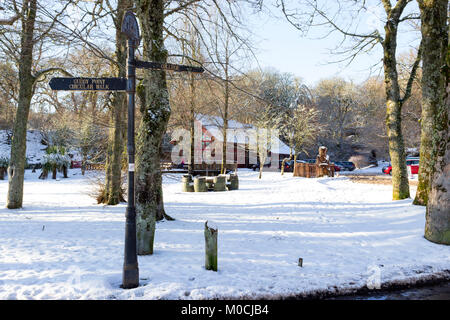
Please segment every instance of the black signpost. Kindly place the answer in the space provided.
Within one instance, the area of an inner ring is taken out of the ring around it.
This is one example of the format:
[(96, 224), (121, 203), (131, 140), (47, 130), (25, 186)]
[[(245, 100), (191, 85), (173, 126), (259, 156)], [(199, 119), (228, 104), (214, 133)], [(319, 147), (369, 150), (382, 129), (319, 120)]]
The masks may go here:
[(126, 87), (127, 79), (125, 78), (52, 78), (49, 84), (52, 90), (66, 90), (97, 91), (126, 91)]
[(124, 259), (122, 283), (122, 288), (128, 289), (138, 287), (139, 285), (139, 274), (137, 254), (135, 194), (134, 189), (135, 181), (134, 177), (135, 165), (135, 123), (134, 119), (135, 113), (135, 92), (136, 86), (135, 69), (139, 68), (185, 72), (203, 73), (204, 69), (200, 67), (154, 62), (139, 61), (135, 59), (135, 51), (140, 41), (139, 27), (135, 16), (132, 11), (127, 11), (123, 18), (121, 32), (127, 36), (128, 44), (127, 78), (52, 78), (48, 85), (54, 90), (106, 91), (126, 91), (128, 95), (128, 137), (127, 146), (129, 167), (128, 168), (128, 200), (126, 212)]
[(138, 68), (152, 69), (161, 70), (168, 70), (173, 71), (184, 72), (201, 73), (205, 70), (201, 67), (190, 66), (174, 64), (169, 63), (149, 62), (137, 60), (135, 62), (135, 66)]

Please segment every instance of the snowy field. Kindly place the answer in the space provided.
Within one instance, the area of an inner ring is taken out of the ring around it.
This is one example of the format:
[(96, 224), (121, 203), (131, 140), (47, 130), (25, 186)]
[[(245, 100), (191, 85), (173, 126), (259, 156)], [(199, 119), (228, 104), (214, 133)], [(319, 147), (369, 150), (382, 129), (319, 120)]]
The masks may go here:
[[(89, 180), (81, 176), (78, 170), (71, 170), (69, 179), (41, 181), (37, 179), (39, 171), (35, 173), (26, 172), (24, 208), (20, 210), (4, 210), (8, 181), (0, 181), (0, 299), (199, 299), (222, 298), (275, 298), (296, 294), (308, 294), (320, 291), (338, 291), (342, 293), (366, 286), (374, 286), (388, 282), (412, 282), (435, 274), (444, 273), (450, 269), (450, 247), (430, 243), (423, 238), (425, 218), (425, 208), (411, 205), (411, 200), (391, 202), (391, 186), (354, 183), (345, 177), (312, 179), (293, 178), (291, 173), (263, 173), (263, 180), (258, 180), (256, 171), (240, 171), (240, 190), (220, 193), (181, 193), (180, 175), (164, 176), (164, 194), (166, 210), (177, 221), (157, 223), (154, 255), (139, 257), (141, 287), (130, 290), (120, 290), (123, 256), (124, 222), (125, 204), (114, 207), (99, 205), (89, 195)], [(219, 228), (219, 241), (218, 272), (204, 270), (204, 245), (203, 228), (206, 220), (213, 221)], [(303, 268), (298, 267), (299, 257), (303, 258)]]

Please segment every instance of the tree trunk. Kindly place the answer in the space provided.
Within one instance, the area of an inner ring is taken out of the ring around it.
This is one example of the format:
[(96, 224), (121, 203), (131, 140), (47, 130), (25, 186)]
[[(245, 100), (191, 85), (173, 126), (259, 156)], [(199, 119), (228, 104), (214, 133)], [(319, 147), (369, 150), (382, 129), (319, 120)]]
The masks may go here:
[[(449, 123), (449, 108), (447, 104), (446, 108), (440, 108), (438, 115), (441, 115), (441, 119), (436, 125), (436, 129), (433, 140), (437, 147), (436, 159), (431, 181), (431, 187), (426, 210), (426, 215), (425, 238), (433, 242), (450, 245), (450, 162)], [(446, 90), (450, 90), (450, 86), (448, 86)], [(450, 103), (449, 98), (446, 102)]]
[[(145, 70), (143, 84), (138, 90), (141, 102), (140, 109), (142, 116), (138, 130), (136, 148), (136, 209), (137, 215), (138, 249), (139, 254), (151, 254), (148, 243), (143, 243), (152, 239), (152, 226), (155, 220), (161, 220), (165, 217), (168, 218), (164, 211), (163, 201), (162, 178), (160, 170), (160, 153), (162, 138), (165, 132), (170, 115), (170, 108), (165, 71), (151, 70)], [(168, 52), (164, 47), (163, 29), (164, 17), (164, 0), (137, 0), (137, 15), (140, 21), (143, 43), (143, 56), (145, 60), (166, 63)]]
[(258, 178), (260, 179), (262, 178), (262, 174), (264, 165), (266, 159), (265, 157), (263, 158), (260, 157), (260, 163), (259, 174)]
[(208, 221), (206, 221), (205, 224), (204, 234), (205, 238), (205, 267), (208, 271), (209, 270), (217, 271), (217, 255), (218, 257), (217, 251), (217, 247), (218, 229), (215, 229), (207, 225)]
[(432, 135), (432, 150), (434, 158), (430, 179), (430, 190), (427, 204), (426, 215), (425, 238), (433, 242), (443, 244), (450, 244), (450, 147), (449, 121), (450, 101), (450, 60), (449, 27), (446, 23), (447, 19), (446, 11), (448, 6), (448, 0), (427, 1), (419, 1), (423, 26), (421, 30), (427, 30), (432, 38), (428, 43), (433, 48), (424, 47), (424, 52), (431, 51), (435, 46), (437, 41), (442, 43), (442, 50), (440, 55), (434, 50), (435, 55), (427, 58), (423, 63), (424, 75), (426, 69), (430, 69), (427, 74), (429, 81), (437, 87), (442, 86), (443, 89), (447, 88), (446, 92), (442, 90), (443, 95), (439, 96), (439, 91), (435, 97), (436, 111), (434, 118), (434, 125)]
[[(98, 204), (102, 203), (106, 204), (108, 201), (109, 195), (108, 193), (111, 188), (110, 185), (111, 185), (112, 175), (111, 173), (112, 169), (111, 158), (112, 160), (112, 152), (113, 146), (111, 142), (110, 142), (107, 147), (106, 151), (105, 172), (105, 183), (103, 187), (105, 187), (103, 189), (99, 190), (100, 194), (98, 196), (97, 200)], [(113, 136), (113, 132), (112, 134), (113, 129), (111, 127), (110, 132), (110, 137)]]
[(109, 188), (107, 192), (108, 197), (107, 202), (108, 205), (115, 205), (124, 200), (121, 187), (122, 183), (122, 158), (124, 149), (125, 131), (126, 127), (124, 123), (126, 106), (127, 102), (126, 97), (123, 93), (116, 92), (113, 103), (114, 121), (112, 148), (110, 166), (111, 164)]
[(188, 173), (192, 176), (194, 172), (195, 158), (195, 89), (194, 76), (195, 75), (191, 74), (190, 81), (190, 96), (191, 94), (190, 101), (190, 153), (190, 157), (188, 165)]
[(406, 156), (401, 126), (401, 118), (402, 102), (400, 98), (400, 91), (398, 79), (396, 56), (397, 38), (397, 32), (398, 20), (390, 18), (385, 26), (385, 40), (383, 44), (384, 54), (384, 60), (383, 58), (386, 89), (387, 104), (386, 121), (387, 132), (389, 143), (389, 151), (392, 167), (393, 200), (400, 200), (410, 197), (408, 175), (407, 176)]
[(226, 173), (227, 151), (227, 136), (228, 120), (229, 98), (228, 65), (228, 56), (226, 61), (225, 68), (225, 82), (224, 103), (223, 128), (223, 135), (222, 156), (221, 169), (221, 173), (224, 174)]
[[(127, 103), (126, 94), (121, 92), (114, 92), (112, 100), (112, 119), (113, 127), (110, 133), (110, 149), (108, 155), (108, 160), (106, 164), (106, 170), (105, 193), (104, 202), (109, 205), (115, 205), (124, 200), (121, 186), (122, 184), (122, 160), (124, 148), (124, 142), (126, 134), (126, 127), (125, 123), (126, 117)], [(126, 38), (121, 32), (121, 26), (123, 17), (126, 10), (132, 8), (132, 1), (128, 0), (119, 0), (117, 6), (117, 11), (114, 17), (114, 22), (116, 30), (116, 57), (118, 64), (117, 77), (126, 77), (126, 65), (127, 53), (126, 48), (127, 42)]]
[(441, 66), (445, 64), (445, 52), (447, 45), (440, 40), (446, 38), (446, 16), (448, 0), (435, 0), (431, 1), (418, 1), (421, 12), (421, 24), (422, 40), (424, 49), (422, 56), (423, 65), (422, 72), (422, 100), (420, 159), (419, 180), (416, 195), (414, 200), (414, 204), (419, 205), (427, 205), (428, 197), (430, 190), (430, 180), (434, 165), (435, 156), (433, 148), (433, 133), (435, 118), (437, 111), (443, 102), (443, 97), (445, 89), (444, 84), (444, 76), (441, 70)]
[(33, 93), (34, 78), (32, 74), (33, 52), (34, 43), (33, 38), (35, 24), (37, 0), (32, 0), (22, 6), (28, 6), (23, 8), (24, 16), (22, 17), (21, 40), (19, 72), (19, 95), (18, 106), (14, 124), (13, 135), (11, 146), (11, 152), (9, 172), (10, 172), (8, 190), (7, 202), (6, 206), (10, 209), (22, 208), (23, 199), (23, 191), (24, 175), (26, 159), (26, 146), (27, 124), (30, 106)]
[(38, 178), (44, 180), (48, 178), (48, 173), (47, 169), (45, 169), (43, 168), (41, 173)]

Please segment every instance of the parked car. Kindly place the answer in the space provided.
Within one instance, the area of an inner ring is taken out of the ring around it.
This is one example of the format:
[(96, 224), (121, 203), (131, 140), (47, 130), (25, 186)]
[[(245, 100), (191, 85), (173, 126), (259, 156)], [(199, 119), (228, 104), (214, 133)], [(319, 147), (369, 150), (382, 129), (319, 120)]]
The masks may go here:
[(350, 161), (337, 161), (336, 160), (335, 165), (339, 167), (341, 171), (351, 171), (355, 170), (356, 167), (354, 163)]
[[(287, 172), (293, 172), (294, 170), (294, 160), (290, 160), (285, 162), (284, 171)], [(305, 161), (301, 160), (296, 160), (296, 163), (305, 163)]]
[(81, 168), (82, 162), (80, 161), (76, 161), (72, 160), (71, 162), (71, 166), (69, 167), (74, 168)]
[[(411, 174), (418, 174), (419, 170), (419, 158), (407, 158), (406, 160), (406, 164), (411, 170)], [(383, 173), (391, 175), (392, 173), (392, 166), (390, 163), (389, 165), (382, 168), (382, 171)]]
[(284, 165), (284, 172), (293, 172), (294, 168), (294, 160), (288, 160), (290, 161), (286, 161)]
[[(258, 159), (257, 164), (253, 164), (251, 167), (253, 171), (259, 170), (260, 168), (260, 163)], [(267, 168), (271, 167), (271, 162), (266, 162), (268, 163), (265, 163), (263, 167), (269, 167)], [(279, 167), (280, 169), (280, 165), (279, 163)]]

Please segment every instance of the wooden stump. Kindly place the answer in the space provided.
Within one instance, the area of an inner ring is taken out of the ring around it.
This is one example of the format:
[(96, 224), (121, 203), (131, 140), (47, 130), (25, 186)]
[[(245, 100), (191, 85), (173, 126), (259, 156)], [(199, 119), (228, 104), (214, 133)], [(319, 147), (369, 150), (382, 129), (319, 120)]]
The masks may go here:
[(197, 192), (207, 192), (206, 179), (205, 177), (197, 177), (195, 178), (194, 179), (194, 191)]
[(229, 180), (230, 184), (228, 186), (228, 190), (238, 190), (239, 186), (238, 174), (230, 174), (230, 176)]
[(214, 191), (227, 191), (226, 186), (226, 175), (219, 175), (215, 177), (214, 178)]
[(192, 183), (192, 176), (188, 174), (189, 175), (183, 175), (182, 180), (182, 191), (185, 192), (194, 192), (194, 187)]
[(4, 168), (0, 168), (0, 180), (4, 180), (5, 172), (6, 174), (6, 169)]
[(153, 254), (154, 240), (155, 232), (156, 218), (154, 214), (153, 214), (150, 219), (142, 219), (137, 216), (136, 226), (137, 228), (137, 255), (149, 255)]
[(52, 169), (52, 179), (56, 179), (57, 177), (57, 168), (56, 167)]
[(217, 245), (218, 229), (214, 229), (210, 227), (209, 228), (207, 224), (208, 222), (207, 220), (205, 223), (205, 228), (204, 232), (205, 238), (205, 267), (208, 271), (209, 270), (217, 271)]

